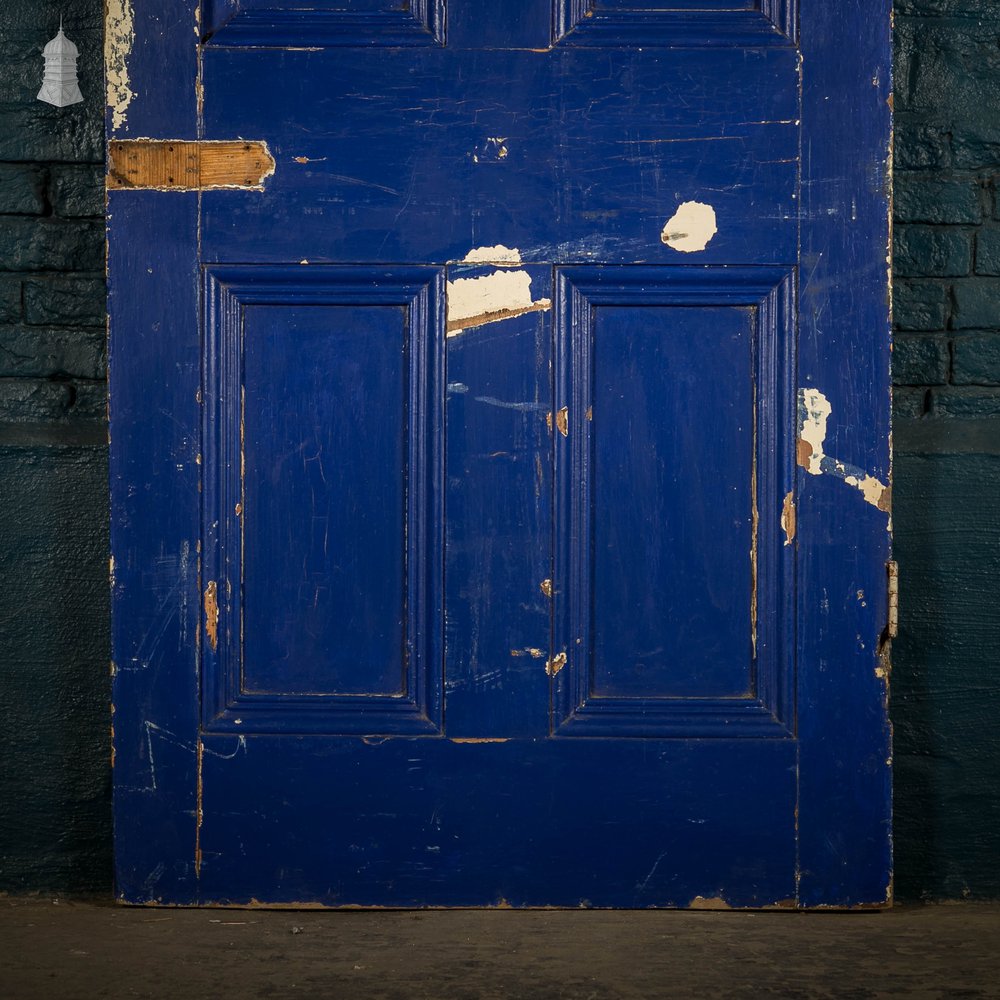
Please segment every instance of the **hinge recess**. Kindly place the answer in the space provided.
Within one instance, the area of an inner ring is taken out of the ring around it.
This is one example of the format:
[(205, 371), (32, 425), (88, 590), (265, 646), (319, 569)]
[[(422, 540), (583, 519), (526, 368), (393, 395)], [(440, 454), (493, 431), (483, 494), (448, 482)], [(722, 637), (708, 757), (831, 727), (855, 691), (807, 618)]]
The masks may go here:
[(887, 562), (887, 591), (888, 595), (887, 610), (887, 627), (886, 634), (889, 639), (897, 638), (899, 626), (899, 569), (897, 561), (891, 560)]
[(275, 161), (264, 141), (183, 141), (139, 139), (135, 140), (112, 140), (108, 146), (108, 162), (107, 185), (108, 189), (140, 189), (197, 191), (217, 189), (239, 189), (262, 190), (265, 179), (275, 172)]

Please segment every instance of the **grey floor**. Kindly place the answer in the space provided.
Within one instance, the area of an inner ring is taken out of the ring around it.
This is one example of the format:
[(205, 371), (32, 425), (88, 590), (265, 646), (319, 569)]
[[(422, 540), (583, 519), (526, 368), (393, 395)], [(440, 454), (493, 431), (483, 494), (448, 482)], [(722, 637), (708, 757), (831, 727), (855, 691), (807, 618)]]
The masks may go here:
[(1000, 998), (1000, 905), (942, 905), (869, 913), (737, 913), (733, 912), (487, 911), (353, 912), (119, 908), (107, 903), (0, 897), (0, 996), (3, 1000), (154, 997), (201, 998), (441, 998), (571, 998), (575, 1000), (669, 997), (728, 998)]

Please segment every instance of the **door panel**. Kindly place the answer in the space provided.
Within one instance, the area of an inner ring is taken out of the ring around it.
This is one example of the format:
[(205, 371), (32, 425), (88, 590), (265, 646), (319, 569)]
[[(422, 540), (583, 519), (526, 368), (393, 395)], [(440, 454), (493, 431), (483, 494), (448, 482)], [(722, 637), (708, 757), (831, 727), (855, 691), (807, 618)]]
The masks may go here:
[(564, 734), (626, 736), (743, 734), (787, 737), (792, 720), (792, 655), (787, 618), (792, 559), (779, 529), (782, 501), (793, 479), (793, 455), (787, 431), (793, 406), (794, 336), (791, 272), (776, 269), (726, 268), (577, 267), (558, 271), (557, 402), (567, 406), (567, 434), (556, 442), (559, 541), (555, 569), (555, 645), (567, 658), (556, 684)]
[(109, 191), (117, 895), (128, 902), (236, 904), (793, 907), (883, 905), (891, 895), (884, 563), (888, 555), (888, 352), (886, 310), (888, 25), (886, 4), (778, 0), (633, 3), (627, 0), (206, 1), (133, 0), (134, 45), (111, 33), (109, 136), (265, 142), (276, 167), (257, 189)]
[(442, 263), (461, 261), (473, 247), (500, 245), (518, 249), (524, 262), (684, 263), (686, 257), (663, 243), (663, 228), (682, 203), (693, 200), (712, 205), (718, 231), (698, 257), (700, 263), (794, 264), (797, 252), (798, 66), (794, 50), (729, 49), (713, 54), (711, 74), (705, 72), (703, 55), (682, 50), (582, 49), (545, 51), (332, 49), (317, 51), (230, 50), (210, 46), (204, 51), (205, 137), (264, 135), (279, 166), (255, 203), (230, 191), (204, 192), (203, 251), (206, 261), (309, 261)]
[[(594, 311), (592, 351), (592, 402), (585, 416), (598, 415), (592, 430), (591, 580), (592, 696), (667, 697), (704, 696), (749, 697), (752, 690), (752, 659), (755, 640), (753, 563), (754, 541), (752, 315), (746, 306), (729, 309), (610, 305)], [(711, 373), (726, 371), (726, 387), (723, 395)], [(705, 460), (701, 451), (710, 440), (717, 461)]]
[(307, 6), (296, 0), (208, 0), (205, 6), (205, 40), (222, 46), (314, 46), (319, 45), (352, 46), (356, 45), (401, 46), (441, 44), (443, 38), (445, 9), (443, 0), (314, 0)]
[(703, 46), (734, 45), (739, 46), (788, 45), (794, 41), (796, 28), (796, 0), (553, 0), (553, 19), (557, 36), (563, 44), (604, 46), (621, 45)]
[(204, 363), (206, 421), (206, 563), (226, 585), (215, 594), (219, 627), (204, 649), (205, 725), (244, 732), (259, 728), (309, 732), (435, 731), (441, 706), (442, 590), (443, 323), (443, 274), (436, 268), (299, 267), (234, 267), (209, 269), (206, 276), (207, 315)]

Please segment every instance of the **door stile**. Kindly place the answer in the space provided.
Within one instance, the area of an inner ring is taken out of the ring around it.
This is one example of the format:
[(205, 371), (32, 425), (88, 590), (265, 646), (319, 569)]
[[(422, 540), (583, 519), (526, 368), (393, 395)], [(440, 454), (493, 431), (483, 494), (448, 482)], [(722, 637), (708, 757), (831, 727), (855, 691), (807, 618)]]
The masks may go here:
[(798, 478), (796, 508), (799, 581), (798, 639), (800, 908), (888, 905), (891, 896), (891, 754), (891, 737), (887, 713), (888, 683), (883, 635), (887, 619), (886, 561), (890, 558), (890, 419), (888, 271), (891, 115), (890, 8), (889, 0), (857, 0), (834, 6), (822, 0), (801, 0), (802, 176), (800, 215), (801, 251)]
[[(199, 897), (197, 850), (199, 806), (198, 658), (204, 623), (200, 561), (200, 314), (198, 265), (199, 195), (193, 192), (108, 190), (109, 379), (112, 588), (112, 676), (116, 897), (123, 900), (188, 901)], [(162, 4), (140, 0), (107, 13), (108, 140), (148, 137), (197, 140), (197, 1), (184, 0), (174, 5), (171, 18), (162, 19)], [(180, 85), (165, 86), (163, 67), (170, 67), (169, 78)]]

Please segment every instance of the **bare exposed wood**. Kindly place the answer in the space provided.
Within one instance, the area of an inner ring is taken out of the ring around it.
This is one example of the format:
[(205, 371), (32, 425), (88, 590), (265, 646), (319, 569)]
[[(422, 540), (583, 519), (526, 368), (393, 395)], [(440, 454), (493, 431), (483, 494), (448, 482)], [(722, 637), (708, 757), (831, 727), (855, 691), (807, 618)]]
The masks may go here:
[(262, 190), (265, 179), (274, 172), (275, 162), (264, 142), (235, 141), (197, 142), (142, 139), (114, 141), (109, 144), (107, 185), (109, 189), (206, 190), (224, 188), (251, 189)]

